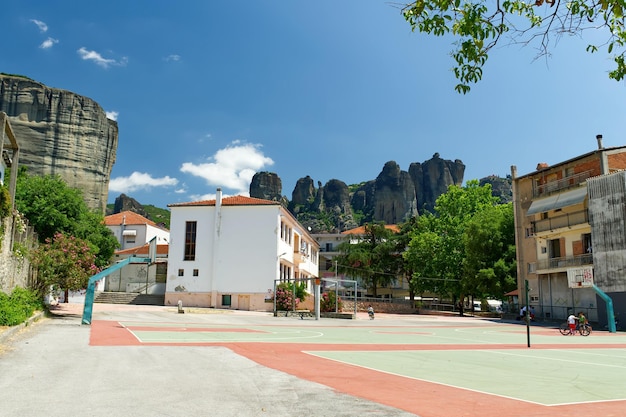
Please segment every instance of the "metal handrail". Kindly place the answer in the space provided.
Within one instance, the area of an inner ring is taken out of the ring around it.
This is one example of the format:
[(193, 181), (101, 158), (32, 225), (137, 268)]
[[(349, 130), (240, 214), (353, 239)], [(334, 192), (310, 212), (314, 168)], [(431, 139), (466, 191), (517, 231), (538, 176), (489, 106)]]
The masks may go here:
[(549, 231), (561, 228), (570, 227), (575, 225), (584, 224), (589, 222), (588, 210), (584, 210), (567, 214), (534, 221), (532, 223), (534, 233), (539, 233), (545, 231)]
[(578, 186), (586, 181), (587, 179), (591, 177), (592, 171), (587, 171), (576, 174), (560, 179), (554, 181), (550, 181), (544, 184), (533, 184), (533, 198), (550, 195), (562, 191), (562, 190)]

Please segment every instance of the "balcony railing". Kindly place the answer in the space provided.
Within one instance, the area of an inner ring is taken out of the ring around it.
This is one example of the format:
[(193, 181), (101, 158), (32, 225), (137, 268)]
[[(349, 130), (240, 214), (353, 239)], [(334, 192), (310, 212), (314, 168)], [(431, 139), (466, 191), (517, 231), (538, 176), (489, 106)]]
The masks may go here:
[(532, 222), (534, 234), (546, 231), (552, 231), (560, 228), (564, 228), (587, 223), (589, 222), (588, 210), (586, 210), (576, 212), (563, 215), (540, 220)]
[(533, 189), (533, 198), (541, 197), (550, 195), (572, 187), (578, 186), (586, 181), (591, 175), (593, 171), (586, 171), (581, 173), (576, 174), (554, 181), (550, 181), (545, 184), (534, 184)]
[(593, 265), (593, 258), (591, 253), (582, 255), (561, 257), (540, 260), (535, 263), (529, 263), (529, 272), (536, 273), (540, 271), (578, 267), (585, 265)]

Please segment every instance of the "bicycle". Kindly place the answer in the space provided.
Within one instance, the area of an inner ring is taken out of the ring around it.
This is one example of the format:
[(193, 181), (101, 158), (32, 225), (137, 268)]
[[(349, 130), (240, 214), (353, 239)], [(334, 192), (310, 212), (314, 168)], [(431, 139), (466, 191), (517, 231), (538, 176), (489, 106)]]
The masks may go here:
[[(592, 329), (591, 325), (587, 324), (581, 324), (577, 323), (574, 332), (578, 331), (580, 335), (584, 336), (588, 336), (592, 333)], [(569, 325), (566, 321), (565, 323), (561, 324), (559, 328), (560, 333), (563, 335), (567, 335), (571, 334), (570, 331)]]

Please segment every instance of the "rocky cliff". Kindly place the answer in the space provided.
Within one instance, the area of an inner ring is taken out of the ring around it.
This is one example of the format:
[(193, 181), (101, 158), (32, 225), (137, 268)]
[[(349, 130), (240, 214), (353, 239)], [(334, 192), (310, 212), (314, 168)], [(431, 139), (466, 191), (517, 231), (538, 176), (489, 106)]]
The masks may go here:
[[(366, 181), (351, 191), (345, 183), (334, 178), (323, 185), (318, 182), (317, 187), (310, 175), (298, 180), (292, 194), (292, 198), (286, 205), (302, 224), (311, 228), (313, 232), (338, 232), (356, 227), (366, 221), (382, 221), (388, 224), (396, 224), (415, 216), (424, 210), (433, 210), (436, 198), (447, 190), (449, 185), (462, 185), (465, 166), (460, 160), (451, 161), (441, 159), (438, 153), (433, 158), (423, 163), (412, 163), (408, 171), (403, 171), (395, 161), (387, 162), (375, 180)], [(263, 172), (255, 174), (250, 187), (250, 197), (267, 198), (271, 195), (273, 200), (278, 200), (276, 196), (281, 195), (280, 182), (276, 174)], [(268, 184), (272, 184), (271, 191)]]
[(28, 172), (37, 175), (58, 175), (71, 187), (80, 189), (88, 206), (104, 213), (106, 206), (110, 174), (115, 160), (118, 141), (118, 127), (116, 122), (107, 118), (103, 109), (92, 99), (64, 90), (48, 87), (40, 83), (24, 77), (0, 74), (0, 111), (4, 111), (9, 117), (20, 147), (19, 165), (28, 167)]

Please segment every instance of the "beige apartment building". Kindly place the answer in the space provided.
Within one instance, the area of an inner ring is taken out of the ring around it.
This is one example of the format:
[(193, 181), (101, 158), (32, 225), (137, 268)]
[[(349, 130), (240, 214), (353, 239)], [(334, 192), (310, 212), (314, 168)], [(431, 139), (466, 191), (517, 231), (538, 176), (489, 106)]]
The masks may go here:
[[(595, 192), (595, 197), (590, 194), (590, 183), (598, 190), (606, 188), (603, 184), (610, 180), (611, 175), (626, 169), (626, 146), (603, 148), (602, 135), (597, 135), (598, 148), (593, 151), (553, 165), (540, 163), (535, 171), (519, 177), (515, 165), (511, 168), (513, 183), (513, 199), (516, 235), (519, 302), (521, 307), (526, 304), (526, 290), (525, 281), (528, 280), (528, 304), (534, 308), (537, 317), (548, 319), (564, 319), (572, 312), (583, 311), (591, 321), (606, 324), (606, 302), (598, 294), (603, 291), (618, 301), (615, 310), (626, 309), (620, 300), (624, 294), (624, 288), (608, 284), (617, 281), (626, 282), (626, 275), (617, 276), (615, 266), (626, 259), (624, 248), (619, 249), (619, 253), (612, 253), (611, 266), (600, 268), (594, 264), (606, 258), (606, 235), (611, 226), (602, 219), (601, 207), (606, 207), (607, 193)], [(597, 288), (587, 287), (573, 288), (582, 275), (581, 271), (591, 271)], [(624, 187), (613, 187), (609, 192), (612, 200), (619, 199), (624, 207)], [(623, 208), (614, 217), (621, 218), (622, 225), (626, 220), (626, 212)], [(615, 229), (608, 234), (620, 233)], [(618, 184), (623, 180), (613, 178)], [(605, 276), (609, 270), (611, 277)]]

